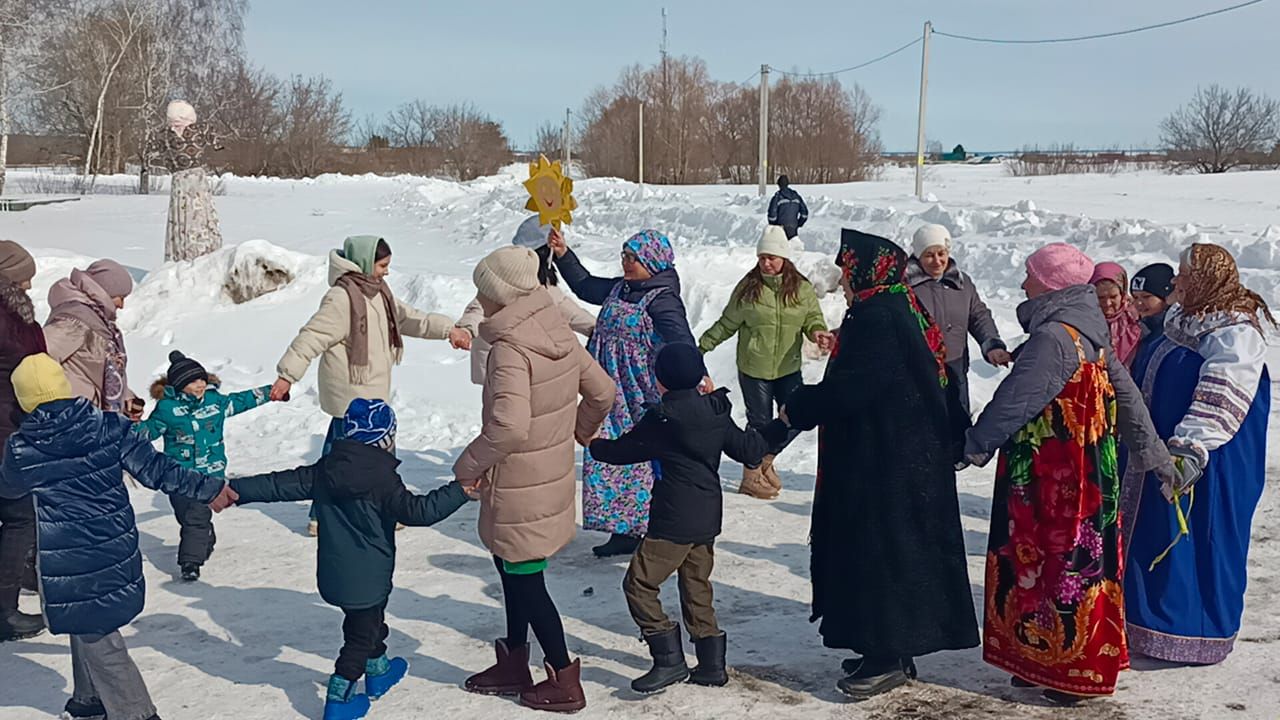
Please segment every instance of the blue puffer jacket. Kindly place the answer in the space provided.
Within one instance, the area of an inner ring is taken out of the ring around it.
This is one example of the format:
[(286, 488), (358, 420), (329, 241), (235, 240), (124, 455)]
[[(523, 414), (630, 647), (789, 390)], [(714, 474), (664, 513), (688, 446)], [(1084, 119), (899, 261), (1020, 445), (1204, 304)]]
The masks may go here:
[(36, 499), (38, 564), (44, 614), (51, 632), (62, 634), (106, 634), (127, 624), (143, 610), (145, 591), (135, 518), (121, 471), (126, 471), (148, 488), (210, 502), (220, 491), (225, 481), (187, 470), (162, 454), (120, 414), (104, 414), (82, 398), (45, 403), (29, 414), (9, 440), (0, 476), (0, 498), (16, 498), (31, 493)]

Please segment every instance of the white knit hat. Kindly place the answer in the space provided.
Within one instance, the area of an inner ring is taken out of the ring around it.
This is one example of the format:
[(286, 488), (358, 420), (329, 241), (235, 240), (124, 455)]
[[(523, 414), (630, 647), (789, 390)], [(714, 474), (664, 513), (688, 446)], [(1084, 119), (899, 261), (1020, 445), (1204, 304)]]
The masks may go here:
[(783, 227), (775, 225), (767, 225), (757, 248), (757, 255), (770, 255), (785, 259), (791, 259), (791, 245)]
[(912, 244), (912, 254), (918, 258), (928, 249), (940, 245), (950, 251), (952, 237), (946, 227), (936, 224), (925, 224), (915, 231)]
[(506, 306), (537, 289), (539, 285), (538, 275), (539, 263), (537, 255), (526, 247), (508, 246), (499, 249), (486, 256), (476, 267), (473, 274), (473, 281), (480, 295), (502, 306)]

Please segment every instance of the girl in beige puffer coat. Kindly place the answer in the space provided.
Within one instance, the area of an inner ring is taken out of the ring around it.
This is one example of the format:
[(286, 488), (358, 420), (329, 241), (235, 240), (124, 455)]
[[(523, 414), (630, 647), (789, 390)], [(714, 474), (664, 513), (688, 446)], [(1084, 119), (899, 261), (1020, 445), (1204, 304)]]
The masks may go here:
[[(467, 446), (454, 465), (455, 476), (464, 483), (481, 479), (480, 538), (493, 555), (503, 585), (507, 615), (507, 636), (496, 642), (497, 664), (467, 680), (467, 690), (487, 694), (520, 694), (522, 704), (541, 710), (574, 711), (585, 707), (578, 660), (570, 661), (559, 615), (545, 585), (546, 559), (570, 543), (575, 533), (575, 440), (583, 446), (596, 436), (614, 401), (615, 383), (579, 343), (548, 292), (538, 281), (538, 256), (528, 248), (510, 247), (495, 251), (477, 266), (474, 277), (486, 318), (479, 326), (479, 335), (490, 344), (483, 398), (483, 425), (480, 435)], [(527, 635), (531, 626), (544, 652), (548, 680), (534, 686), (528, 667), (529, 651)]]

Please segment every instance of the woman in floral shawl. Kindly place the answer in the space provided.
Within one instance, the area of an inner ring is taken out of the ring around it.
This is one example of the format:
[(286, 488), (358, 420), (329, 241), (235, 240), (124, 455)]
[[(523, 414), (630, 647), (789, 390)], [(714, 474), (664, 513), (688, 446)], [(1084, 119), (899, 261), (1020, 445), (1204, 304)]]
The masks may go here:
[(944, 650), (975, 647), (978, 639), (955, 483), (958, 442), (968, 421), (954, 392), (949, 394), (942, 334), (904, 283), (907, 253), (885, 238), (845, 230), (839, 264), (844, 268), (841, 284), (850, 306), (823, 382), (799, 388), (789, 397), (782, 420), (766, 430), (775, 436), (787, 422), (799, 431), (822, 427), (811, 531), (812, 614), (828, 647), (854, 650), (863, 656), (843, 664), (847, 675), (836, 686), (849, 697), (864, 699), (902, 685), (915, 675), (914, 657)]
[(1164, 334), (1135, 364), (1134, 371), (1159, 433), (1179, 460), (1181, 471), (1171, 484), (1154, 475), (1127, 468), (1122, 499), (1126, 557), (1130, 563), (1125, 580), (1128, 638), (1133, 651), (1166, 661), (1191, 664), (1222, 662), (1232, 650), (1242, 621), (1251, 521), (1265, 484), (1267, 427), (1271, 398), (1264, 319), (1274, 327), (1274, 320), (1263, 298), (1241, 285), (1235, 261), (1224, 247), (1196, 243), (1183, 254)]
[(1129, 665), (1124, 629), (1123, 566), (1119, 544), (1117, 442), (1122, 436), (1128, 448), (1128, 462), (1144, 471), (1155, 468), (1165, 478), (1173, 473), (1172, 461), (1156, 434), (1131, 376), (1110, 350), (1110, 331), (1090, 282), (1094, 263), (1075, 247), (1056, 242), (1032, 254), (1026, 262), (1027, 278), (1023, 285), (1029, 299), (1017, 308), (1018, 319), (1031, 337), (1014, 352), (1015, 365), (966, 437), (965, 459), (981, 467), (1000, 449), (986, 562), (984, 660), (1012, 675), (1015, 687), (1044, 687), (1047, 699), (1064, 705), (1114, 692), (1118, 673)]

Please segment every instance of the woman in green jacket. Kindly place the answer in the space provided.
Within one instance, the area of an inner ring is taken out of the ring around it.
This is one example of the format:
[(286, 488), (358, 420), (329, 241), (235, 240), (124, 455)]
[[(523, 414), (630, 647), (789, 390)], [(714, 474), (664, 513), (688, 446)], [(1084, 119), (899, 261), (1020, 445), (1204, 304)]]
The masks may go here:
[[(767, 226), (758, 247), (758, 263), (736, 287), (722, 316), (699, 340), (699, 349), (706, 354), (734, 335), (738, 335), (737, 362), (749, 428), (761, 430), (774, 419), (774, 405), (781, 407), (794, 389), (802, 384), (801, 372), (803, 340), (806, 336), (827, 352), (834, 345), (834, 336), (828, 332), (814, 287), (796, 268), (790, 259), (791, 249), (783, 227)], [(772, 447), (760, 468), (745, 468), (740, 492), (761, 499), (774, 499), (783, 486), (773, 465), (775, 458), (796, 436), (791, 432), (781, 444)]]

